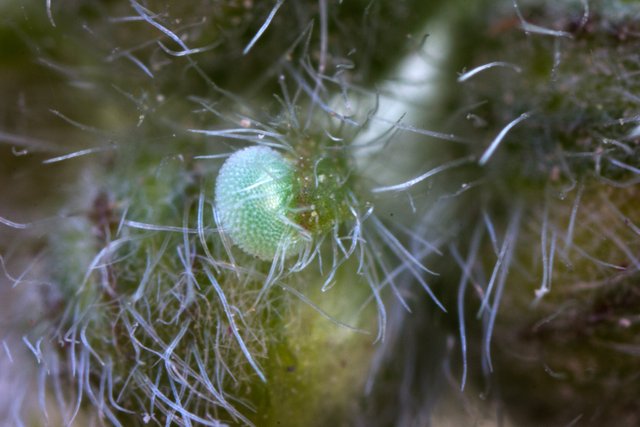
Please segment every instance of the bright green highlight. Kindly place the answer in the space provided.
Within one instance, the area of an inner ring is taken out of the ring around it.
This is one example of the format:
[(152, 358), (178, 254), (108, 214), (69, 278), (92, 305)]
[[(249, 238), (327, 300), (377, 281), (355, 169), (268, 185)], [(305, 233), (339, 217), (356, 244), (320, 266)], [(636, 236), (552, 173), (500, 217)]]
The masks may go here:
[(247, 253), (264, 260), (272, 260), (276, 254), (281, 254), (283, 250), (289, 255), (295, 253), (294, 249), (300, 241), (289, 219), (291, 209), (294, 172), (293, 165), (279, 153), (271, 148), (260, 146), (253, 146), (236, 152), (224, 163), (217, 178), (215, 200), (224, 232), (229, 236), (234, 243)]

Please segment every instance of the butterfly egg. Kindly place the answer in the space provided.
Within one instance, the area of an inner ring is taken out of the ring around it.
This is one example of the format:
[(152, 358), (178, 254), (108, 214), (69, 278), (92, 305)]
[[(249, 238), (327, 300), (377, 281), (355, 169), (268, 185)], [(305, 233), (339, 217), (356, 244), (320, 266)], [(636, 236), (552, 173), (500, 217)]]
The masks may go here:
[(237, 246), (247, 253), (264, 260), (270, 260), (284, 251), (286, 256), (294, 255), (303, 241), (300, 231), (295, 227), (291, 219), (295, 173), (294, 165), (275, 150), (264, 146), (254, 146), (237, 151), (228, 158), (221, 168), (216, 181), (215, 202), (223, 230)]

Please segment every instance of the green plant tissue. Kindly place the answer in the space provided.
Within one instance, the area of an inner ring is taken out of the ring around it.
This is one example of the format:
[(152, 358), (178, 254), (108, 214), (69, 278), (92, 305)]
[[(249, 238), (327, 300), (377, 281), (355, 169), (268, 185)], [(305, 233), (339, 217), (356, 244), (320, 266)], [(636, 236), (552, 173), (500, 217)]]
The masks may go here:
[(0, 426), (496, 426), (639, 426), (640, 203), (640, 2), (620, 0), (268, 0), (110, 0), (8, 0), (0, 8)]

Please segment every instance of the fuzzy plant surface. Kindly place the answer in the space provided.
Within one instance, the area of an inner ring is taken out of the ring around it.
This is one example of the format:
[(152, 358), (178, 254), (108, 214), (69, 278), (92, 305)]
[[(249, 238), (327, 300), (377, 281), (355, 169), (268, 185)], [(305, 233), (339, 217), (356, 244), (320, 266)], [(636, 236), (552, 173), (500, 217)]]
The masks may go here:
[(462, 135), (479, 137), (486, 142), (473, 147), (480, 170), (475, 178), (483, 181), (474, 194), (478, 203), (470, 214), (466, 235), (449, 249), (460, 268), (457, 299), (463, 359), (468, 358), (461, 379), (474, 374), (517, 425), (601, 425), (615, 420), (616, 425), (637, 426), (640, 414), (634, 402), (638, 394), (637, 367), (637, 286), (640, 281), (639, 245), (640, 201), (640, 149), (637, 117), (640, 61), (639, 3), (622, 1), (580, 2), (521, 1), (510, 4), (482, 3), (473, 15), (460, 18), (474, 37), (460, 37), (456, 49), (462, 70), (457, 79), (460, 90), (450, 103), (460, 110), (457, 128)]
[(0, 425), (239, 426), (604, 425), (634, 426), (640, 424), (637, 317), (640, 270), (640, 79), (640, 2), (620, 0), (340, 1), (138, 0), (98, 2), (25, 0), (0, 4), (0, 357)]

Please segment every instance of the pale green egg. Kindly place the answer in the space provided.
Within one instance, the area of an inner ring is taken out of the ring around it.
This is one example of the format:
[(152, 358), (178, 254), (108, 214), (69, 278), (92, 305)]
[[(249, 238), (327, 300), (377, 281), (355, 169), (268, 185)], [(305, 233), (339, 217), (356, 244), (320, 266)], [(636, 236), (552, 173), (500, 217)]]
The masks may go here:
[(221, 168), (216, 181), (215, 202), (224, 234), (229, 236), (234, 243), (247, 253), (264, 260), (271, 260), (276, 256), (289, 256), (295, 253), (300, 241), (297, 230), (290, 219), (295, 173), (293, 165), (276, 150), (262, 146), (252, 146), (238, 151), (228, 158)]

